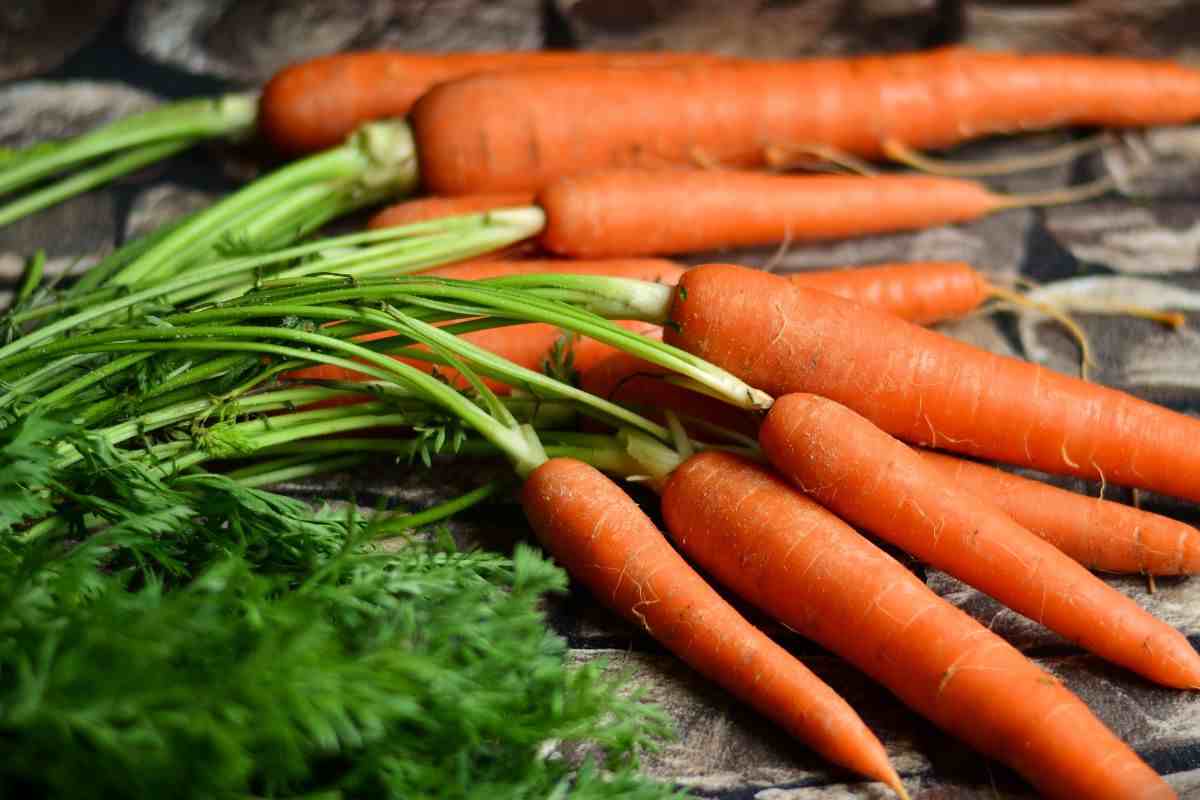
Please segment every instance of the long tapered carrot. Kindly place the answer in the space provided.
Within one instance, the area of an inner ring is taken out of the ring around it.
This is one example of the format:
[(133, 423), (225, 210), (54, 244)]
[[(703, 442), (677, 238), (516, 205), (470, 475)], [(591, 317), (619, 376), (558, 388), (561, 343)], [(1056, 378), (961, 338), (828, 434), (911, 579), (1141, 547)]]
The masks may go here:
[(587, 587), (599, 601), (643, 629), (695, 669), (751, 705), (829, 759), (903, 791), (900, 780), (888, 762), (884, 748), (844, 700), (792, 656), (738, 614), (675, 551), (652, 522), (618, 486), (593, 467), (571, 459), (551, 459), (530, 474), (520, 494), (524, 511), (539, 539), (573, 578)]
[(983, 496), (960, 487), (910, 448), (841, 404), (815, 395), (798, 393), (778, 397), (759, 430), (759, 442), (769, 460), (784, 476), (843, 519), (898, 546), (1091, 651), (1159, 683), (1178, 688), (1200, 688), (1200, 656), (1181, 633), (1156, 618), (1043, 539), (1026, 530)]
[(991, 353), (863, 305), (795, 285), (781, 277), (731, 265), (707, 265), (689, 270), (680, 280), (664, 340), (716, 364), (775, 397), (797, 391), (818, 394), (845, 404), (893, 435), (912, 443), (1042, 470), (1133, 486), (1200, 501), (1200, 421), (1122, 392), (1062, 375), (1037, 365)]
[(627, 168), (570, 175), (551, 182), (538, 194), (537, 202), (546, 212), (547, 224), (539, 240), (546, 249), (561, 255), (592, 258), (698, 252), (733, 247), (807, 241), (920, 229), (981, 218), (991, 213), (1020, 203), (1012, 198), (997, 194), (975, 181), (926, 175), (785, 175), (722, 169), (653, 169)]
[(720, 56), (698, 53), (656, 52), (615, 53), (578, 51), (442, 52), (363, 51), (333, 54), (299, 63), (279, 71), (264, 87), (259, 106), (260, 128), (275, 147), (285, 154), (312, 152), (336, 145), (366, 121), (405, 115), (417, 98), (437, 83), (481, 72), (530, 68), (557, 68), (587, 65), (646, 65), (717, 61)]
[(1023, 527), (1043, 538), (1075, 560), (1091, 569), (1116, 573), (1140, 573), (1154, 575), (1180, 575), (1200, 573), (1200, 531), (1182, 522), (1120, 503), (1082, 495), (985, 465), (940, 453), (919, 450), (921, 458), (936, 468), (955, 485), (995, 505)]
[(984, 135), (1064, 125), (1142, 126), (1185, 122), (1200, 116), (1200, 72), (1170, 62), (1082, 56), (988, 53), (951, 48), (916, 53), (843, 59), (717, 63), (649, 68), (587, 68), (483, 74), (438, 85), (415, 102), (411, 114), (425, 186), (436, 193), (454, 194), (535, 189), (562, 175), (603, 168), (701, 163), (733, 167), (763, 166), (772, 147), (815, 144), (866, 157), (881, 156), (890, 140), (918, 149), (943, 147)]
[(1066, 688), (968, 615), (938, 597), (914, 575), (828, 511), (804, 497), (766, 469), (726, 453), (708, 452), (693, 457), (672, 473), (663, 492), (662, 507), (670, 535), (680, 548), (715, 578), (800, 633), (840, 655), (888, 688), (910, 707), (976, 749), (1013, 767), (1049, 799), (1139, 800), (1175, 797), (1170, 787), (1113, 734)]

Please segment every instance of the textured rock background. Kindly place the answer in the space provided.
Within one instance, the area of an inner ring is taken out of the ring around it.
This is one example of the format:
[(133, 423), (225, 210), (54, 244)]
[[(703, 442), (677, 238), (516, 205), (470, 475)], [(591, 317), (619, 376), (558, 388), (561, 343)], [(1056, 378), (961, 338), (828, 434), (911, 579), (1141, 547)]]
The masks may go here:
[[(254, 0), (111, 0), (89, 4), (10, 0), (0, 14), (0, 147), (76, 132), (159, 99), (214, 93), (222, 88), (255, 85), (283, 63), (350, 48), (469, 49), (568, 47), (599, 49), (701, 48), (749, 55), (798, 55), (891, 51), (961, 42), (989, 48), (1057, 49), (1200, 59), (1200, 2), (1185, 0), (1042, 2), (1002, 0), (417, 0)], [(1099, 301), (1111, 295), (1142, 304), (1169, 303), (1191, 309), (1188, 328), (1170, 332), (1153, 323), (1095, 314), (1081, 316), (1099, 357), (1095, 378), (1187, 412), (1200, 411), (1200, 142), (1200, 128), (1179, 128), (1130, 137), (1127, 148), (1081, 158), (1068, 166), (994, 181), (1004, 191), (1033, 191), (1085, 180), (1106, 170), (1119, 177), (1120, 193), (1073, 207), (1009, 212), (980, 222), (913, 233), (756, 252), (720, 253), (720, 257), (787, 271), (884, 260), (965, 259), (984, 269), (998, 282), (1099, 277), (1074, 289), (1077, 299)], [(648, 768), (704, 796), (743, 800), (822, 800), (887, 797), (886, 791), (830, 768), (667, 656), (651, 641), (576, 592), (551, 606), (551, 618), (581, 661), (602, 658), (629, 675), (676, 719), (681, 738), (651, 760)], [(184, 156), (0, 231), (0, 301), (11, 286), (25, 257), (37, 247), (47, 247), (52, 271), (82, 267), (124, 240), (212, 199), (267, 164), (259, 153), (213, 146)], [(1102, 664), (959, 582), (913, 564), (936, 591), (985, 622), (1056, 674), (1173, 783), (1183, 797), (1200, 798), (1200, 698), (1155, 688)], [(1022, 781), (943, 736), (835, 658), (747, 609), (747, 613), (846, 694), (883, 738), (916, 799), (1030, 798)], [(299, 496), (355, 499), (365, 506), (422, 506), (462, 492), (504, 467), (462, 464), (423, 471), (400, 465), (283, 487)], [(1076, 369), (1077, 350), (1057, 328), (1030, 317), (997, 314), (947, 325), (946, 332), (999, 352), (1027, 355), (1065, 372)], [(1200, 582), (1162, 579), (1152, 596), (1140, 579), (1115, 579), (1111, 582), (1200, 642)], [(528, 533), (515, 506), (500, 504), (451, 524), (458, 539), (504, 549)], [(1068, 133), (977, 144), (953, 154), (962, 158), (991, 158), (1066, 141)], [(1151, 497), (1155, 509), (1195, 521), (1195, 507)]]

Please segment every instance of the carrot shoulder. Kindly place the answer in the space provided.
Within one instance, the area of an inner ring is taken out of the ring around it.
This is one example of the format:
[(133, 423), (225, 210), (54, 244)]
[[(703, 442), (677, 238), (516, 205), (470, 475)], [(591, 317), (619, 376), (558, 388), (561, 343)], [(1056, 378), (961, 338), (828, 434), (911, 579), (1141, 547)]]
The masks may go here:
[(703, 675), (715, 681), (833, 761), (898, 789), (902, 786), (881, 744), (844, 700), (792, 656), (738, 614), (675, 551), (652, 522), (618, 486), (594, 468), (572, 459), (552, 459), (531, 473), (522, 489), (522, 504), (528, 520), (542, 543), (574, 579), (587, 586), (597, 599), (643, 629)]
[(730, 265), (709, 265), (689, 270), (681, 279), (664, 340), (713, 362), (774, 397), (798, 391), (819, 394), (850, 407), (884, 430), (909, 442), (1056, 473), (1134, 486), (1200, 501), (1200, 421), (1113, 389), (1072, 378), (1020, 360), (996, 355), (865, 306), (794, 285), (782, 277)]
[(1023, 527), (1038, 535), (1089, 569), (1117, 573), (1140, 573), (1156, 575), (1200, 574), (1200, 531), (1182, 522), (1120, 503), (1074, 493), (1040, 481), (1026, 478), (985, 465), (940, 453), (919, 451), (923, 460), (936, 468), (955, 485), (994, 504)]
[(1178, 688), (1200, 688), (1200, 656), (1181, 633), (1156, 618), (1043, 539), (1026, 530), (986, 499), (960, 488), (910, 448), (843, 405), (815, 395), (797, 393), (778, 397), (759, 430), (759, 441), (767, 458), (784, 476), (843, 519), (886, 540), (996, 598), (1005, 605), (1103, 657), (1162, 684)]
[(1058, 681), (969, 616), (935, 595), (914, 575), (837, 518), (763, 468), (729, 454), (710, 452), (692, 457), (671, 475), (663, 494), (663, 511), (672, 539), (708, 573), (785, 624), (841, 656), (887, 687), (910, 707), (970, 746), (1015, 768), (1046, 797), (1067, 800), (1140, 800), (1175, 797), (1171, 788)]

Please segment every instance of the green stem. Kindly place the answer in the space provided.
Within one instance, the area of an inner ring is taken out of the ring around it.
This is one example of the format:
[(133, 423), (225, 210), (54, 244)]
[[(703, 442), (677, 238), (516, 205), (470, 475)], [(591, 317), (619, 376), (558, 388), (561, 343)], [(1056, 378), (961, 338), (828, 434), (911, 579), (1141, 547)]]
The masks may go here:
[(251, 468), (231, 471), (227, 475), (242, 485), (251, 488), (257, 488), (341, 470), (350, 467), (357, 466), (369, 460), (369, 456), (365, 454), (351, 454), (336, 458), (312, 462), (308, 456), (301, 456), (255, 465)]
[(112, 276), (112, 281), (124, 285), (136, 285), (170, 264), (173, 272), (184, 267), (180, 261), (200, 254), (205, 246), (215, 241), (248, 212), (270, 200), (281, 201), (299, 189), (323, 183), (346, 187), (344, 211), (392, 195), (402, 195), (416, 187), (416, 169), (412, 138), (407, 126), (399, 122), (384, 122), (365, 125), (344, 145), (294, 163), (258, 180), (192, 218)]
[(75, 174), (68, 178), (23, 196), (0, 207), (0, 227), (10, 223), (148, 165), (166, 158), (192, 146), (198, 140), (188, 139), (184, 140), (173, 140), (145, 145), (122, 154), (100, 165)]
[(23, 273), (20, 285), (14, 295), (9, 308), (10, 313), (22, 305), (29, 299), (40, 284), (42, 280), (46, 258), (45, 251), (39, 248), (29, 260)]
[(8, 193), (49, 175), (59, 172), (96, 157), (133, 147), (183, 139), (191, 143), (208, 138), (238, 138), (252, 131), (257, 111), (257, 97), (252, 94), (233, 94), (215, 98), (182, 101), (168, 104), (112, 122), (100, 128), (71, 139), (35, 146), (9, 155), (7, 159), (0, 160), (0, 195)]
[(376, 523), (379, 534), (391, 533), (396, 531), (416, 529), (447, 518), (478, 504), (511, 487), (512, 481), (492, 481), (449, 501), (442, 503), (420, 512), (389, 517)]

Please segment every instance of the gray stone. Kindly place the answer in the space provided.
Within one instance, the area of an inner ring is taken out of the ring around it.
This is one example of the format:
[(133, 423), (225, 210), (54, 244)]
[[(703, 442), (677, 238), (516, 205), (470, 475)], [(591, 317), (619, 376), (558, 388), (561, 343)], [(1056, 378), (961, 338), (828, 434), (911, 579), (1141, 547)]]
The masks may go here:
[(451, 0), (435, 3), (398, 0), (305, 0), (298, 2), (267, 0), (249, 3), (232, 0), (137, 0), (131, 9), (128, 35), (134, 47), (151, 58), (196, 72), (211, 73), (252, 82), (261, 81), (288, 64), (332, 52), (361, 49), (434, 50), (472, 50), (531, 49), (539, 47), (543, 40), (541, 6), (537, 0)]
[(139, 193), (134, 200), (127, 215), (123, 232), (123, 239), (127, 241), (141, 236), (157, 229), (189, 213), (210, 205), (220, 198), (219, 194), (197, 190), (170, 183), (164, 183), (149, 188)]
[(1200, 209), (1196, 204), (1154, 205), (1131, 205), (1127, 199), (1107, 199), (1084, 204), (1045, 209), (1045, 225), (1052, 237), (1081, 262), (1101, 265), (1118, 272), (1142, 274), (1163, 274), (1194, 271), (1200, 262)]
[[(699, 792), (714, 793), (738, 788), (807, 783), (825, 784), (845, 781), (849, 774), (827, 764), (823, 759), (672, 656), (613, 650), (572, 650), (572, 658), (581, 663), (603, 658), (609, 669), (629, 675), (629, 686), (644, 692), (645, 699), (662, 707), (675, 725), (679, 737), (662, 750), (647, 757), (645, 767), (648, 774), (670, 779)], [(916, 750), (911, 733), (914, 717), (859, 674), (829, 656), (805, 658), (805, 663), (829, 682), (853, 705), (887, 745), (890, 759), (900, 773), (923, 772), (929, 768), (929, 761)]]
[(1050, 0), (967, 0), (964, 4), (964, 43), (978, 48), (1029, 52), (1046, 51), (1063, 51), (1149, 57), (1170, 56), (1191, 62), (1200, 58), (1196, 35), (1199, 30), (1195, 4), (1189, 0), (1083, 0), (1067, 3)]
[(0, 80), (21, 78), (47, 71), (63, 63), (99, 31), (122, 5), (122, 0), (97, 0), (84, 4), (69, 0), (7, 0), (0, 8)]
[(916, 49), (939, 23), (934, 0), (879, 0), (852, 3), (845, 0), (801, 0), (797, 2), (765, 2), (761, 0), (689, 0), (675, 3), (613, 2), (606, 0), (556, 0), (556, 6), (582, 49), (613, 50), (693, 50), (754, 57), (782, 57), (812, 54), (836, 54)]
[(148, 93), (117, 83), (78, 80), (61, 83), (28, 81), (0, 88), (0, 147), (21, 147), (38, 142), (80, 134), (112, 120), (152, 107), (157, 100)]

